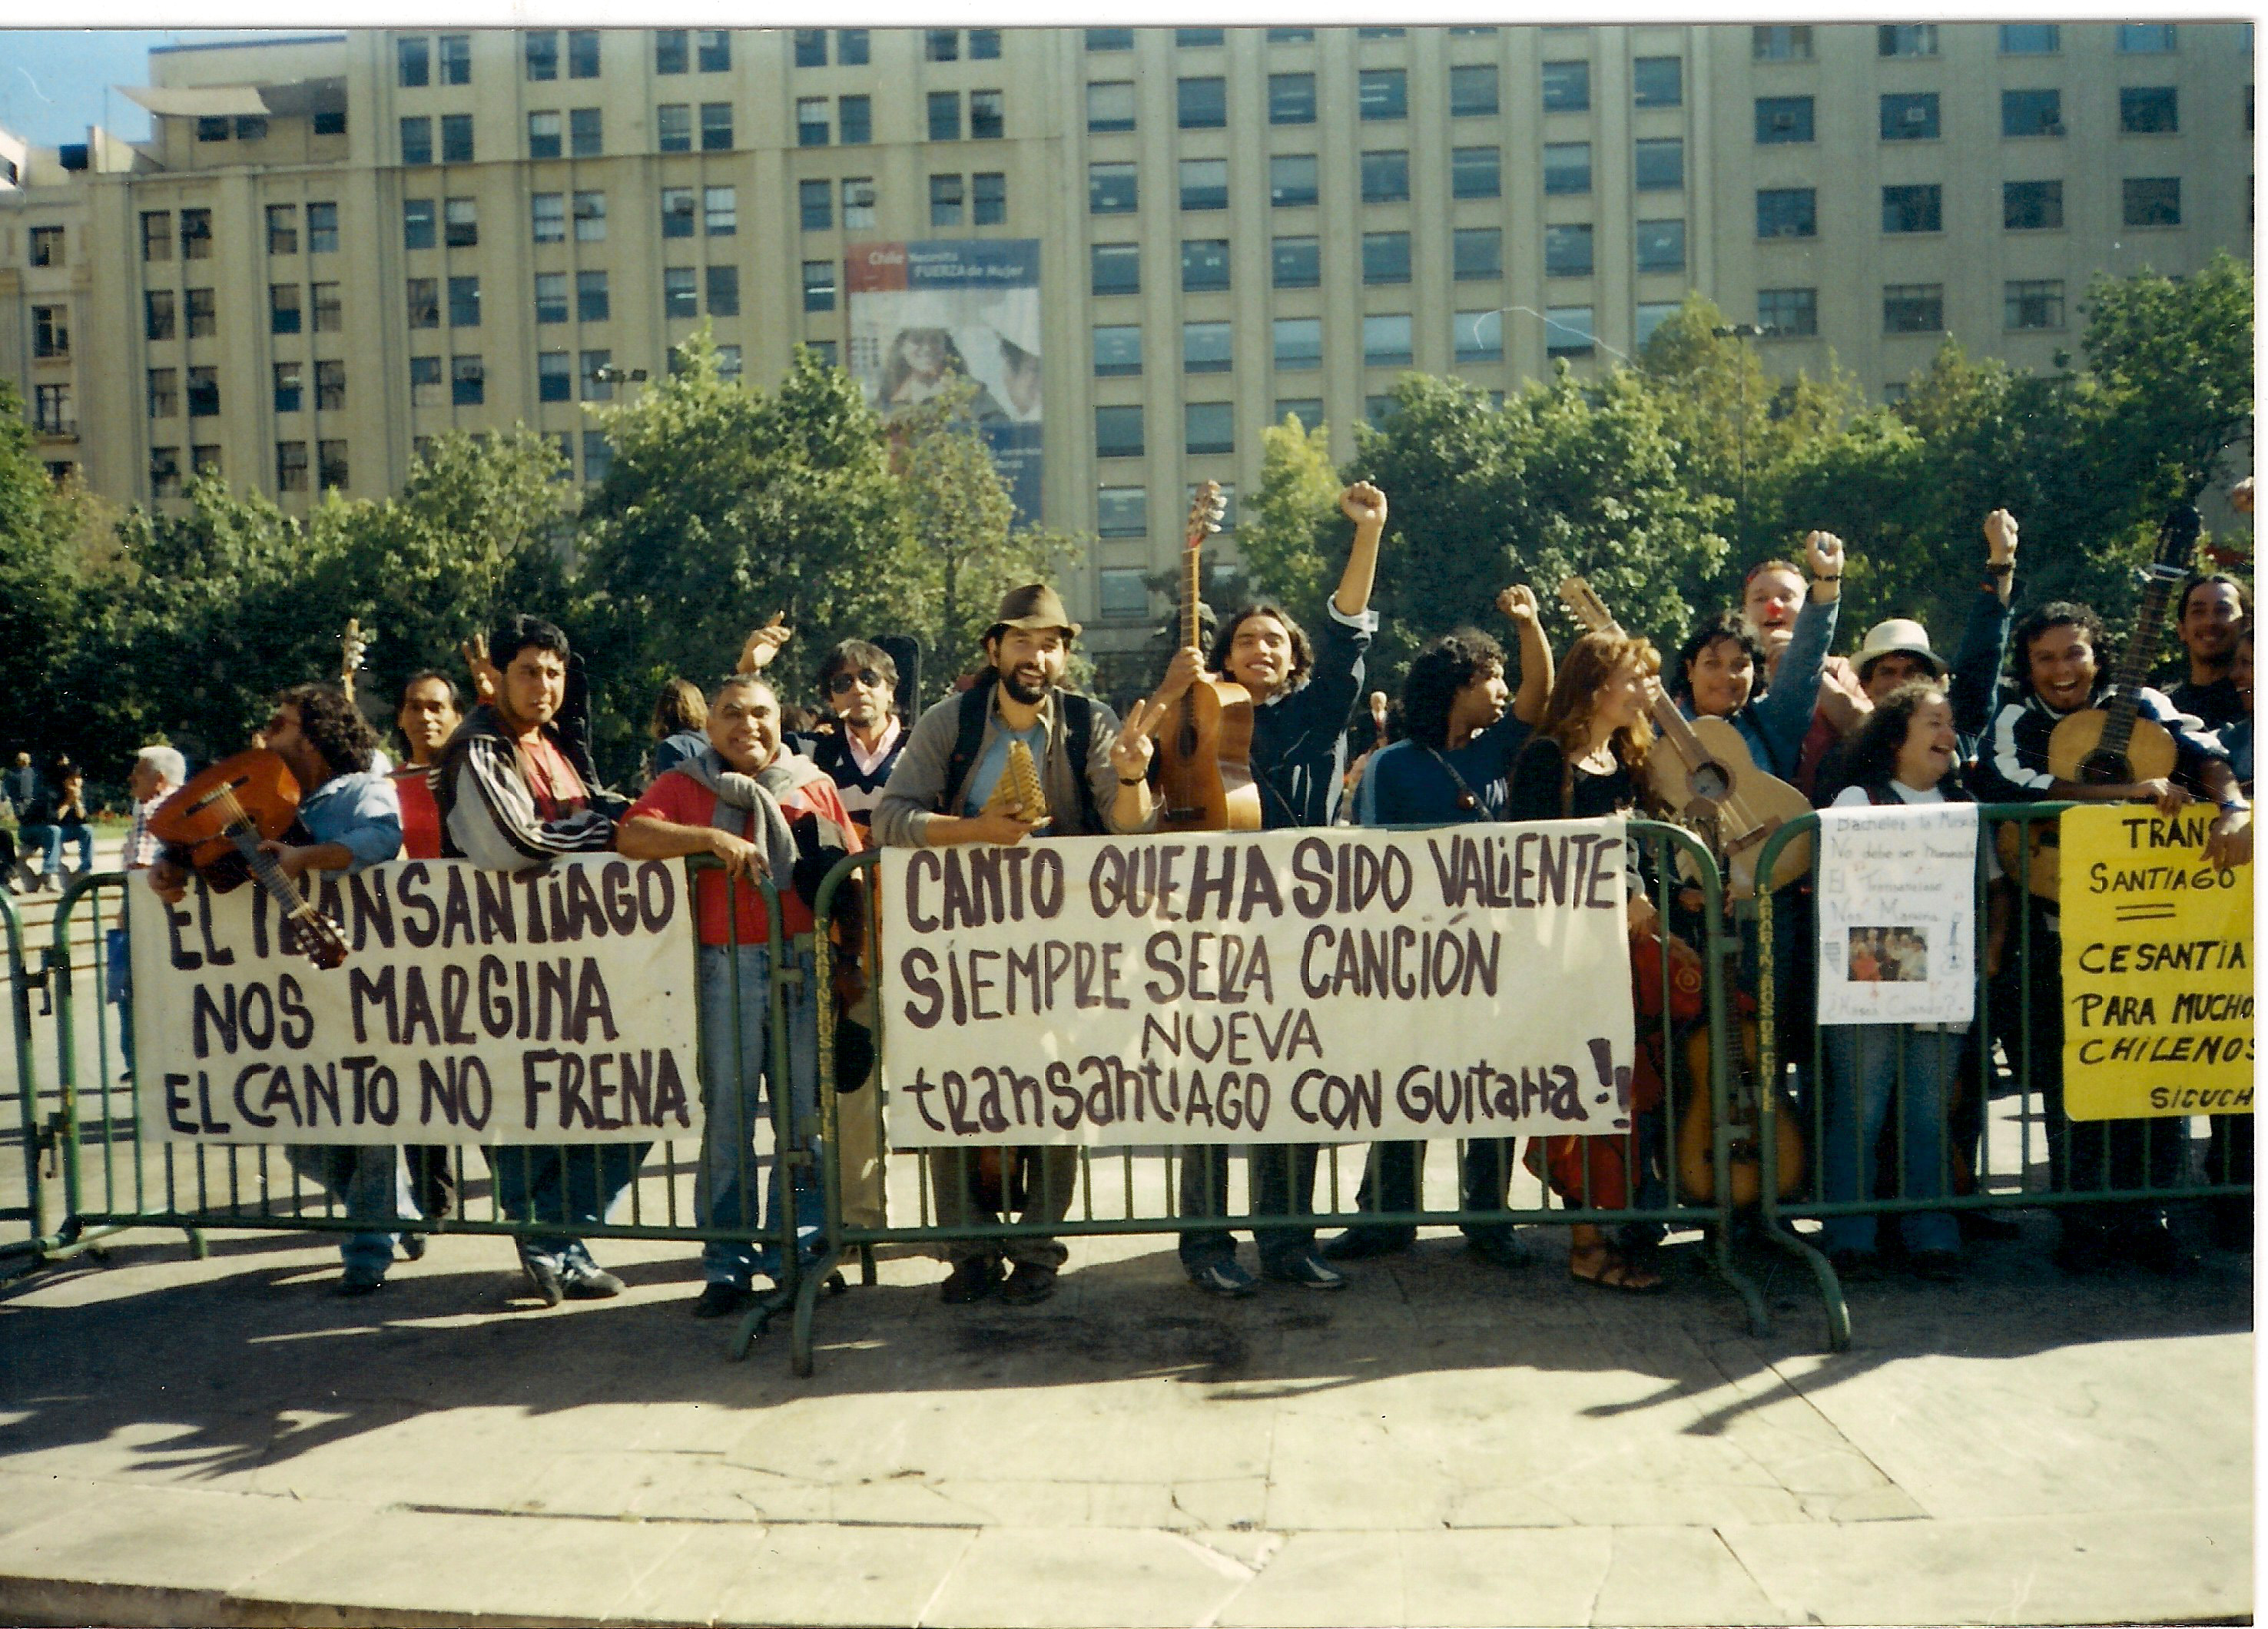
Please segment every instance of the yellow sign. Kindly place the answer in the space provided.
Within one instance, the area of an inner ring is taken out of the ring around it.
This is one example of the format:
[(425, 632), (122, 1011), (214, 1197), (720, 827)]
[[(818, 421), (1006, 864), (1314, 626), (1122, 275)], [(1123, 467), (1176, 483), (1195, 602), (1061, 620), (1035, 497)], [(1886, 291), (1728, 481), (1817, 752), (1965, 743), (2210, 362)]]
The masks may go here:
[(2169, 819), (2142, 805), (2106, 805), (2067, 810), (2060, 818), (2066, 1111), (2074, 1120), (2252, 1112), (2254, 1043), (2253, 866), (2222, 871), (2202, 859), (2205, 837), (2216, 812), (2211, 807), (2187, 809)]

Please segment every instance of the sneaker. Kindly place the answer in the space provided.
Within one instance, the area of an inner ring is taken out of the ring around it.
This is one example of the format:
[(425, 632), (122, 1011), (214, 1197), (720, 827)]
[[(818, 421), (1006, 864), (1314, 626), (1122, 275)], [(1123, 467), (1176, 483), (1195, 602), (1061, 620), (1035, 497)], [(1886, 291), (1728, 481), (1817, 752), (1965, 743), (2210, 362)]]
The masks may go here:
[(955, 1263), (941, 1290), (941, 1299), (946, 1305), (965, 1305), (973, 1303), (992, 1294), (1004, 1277), (998, 1260), (987, 1257), (970, 1257)]
[(1057, 1273), (1056, 1267), (1033, 1263), (1018, 1263), (998, 1292), (999, 1299), (1005, 1304), (1020, 1306), (1035, 1304), (1049, 1298), (1055, 1293)]
[(1252, 1275), (1231, 1257), (1219, 1257), (1189, 1270), (1189, 1281), (1201, 1291), (1226, 1299), (1245, 1298), (1255, 1294), (1256, 1285)]
[(711, 1319), (733, 1316), (746, 1310), (756, 1299), (753, 1290), (747, 1286), (727, 1281), (709, 1282), (690, 1308), (691, 1316), (697, 1319)]
[(1309, 1251), (1263, 1264), (1263, 1273), (1269, 1279), (1320, 1291), (1343, 1290), (1348, 1282), (1346, 1277), (1324, 1263), (1315, 1253)]
[(564, 1289), (559, 1264), (548, 1257), (534, 1255), (523, 1249), (520, 1254), (520, 1265), (538, 1297), (548, 1307), (556, 1307), (563, 1298)]
[(1931, 1249), (1913, 1251), (1909, 1257), (1908, 1268), (1914, 1277), (1927, 1282), (1947, 1284), (1957, 1282), (1961, 1276), (1961, 1258), (1956, 1251)]
[(1357, 1260), (1407, 1250), (1414, 1242), (1415, 1229), (1364, 1224), (1352, 1227), (1323, 1244), (1321, 1256), (1330, 1261)]
[(426, 1254), (428, 1246), (427, 1236), (422, 1234), (406, 1233), (398, 1236), (397, 1242), (402, 1257), (411, 1261), (422, 1261)]
[(620, 1279), (587, 1260), (570, 1261), (560, 1275), (565, 1298), (579, 1300), (611, 1299), (621, 1294), (625, 1286)]

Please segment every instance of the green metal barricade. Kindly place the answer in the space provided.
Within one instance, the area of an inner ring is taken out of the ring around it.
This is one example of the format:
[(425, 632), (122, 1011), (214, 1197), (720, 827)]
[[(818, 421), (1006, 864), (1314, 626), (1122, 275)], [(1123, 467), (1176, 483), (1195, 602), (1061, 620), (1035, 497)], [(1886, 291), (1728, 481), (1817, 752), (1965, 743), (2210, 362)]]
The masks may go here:
[[(1664, 1101), (1644, 1157), (1659, 1164), (1658, 1184), (1633, 1185), (1632, 1203), (1613, 1209), (1594, 1204), (1587, 1161), (1578, 1204), (1554, 1205), (1547, 1190), (1532, 1204), (1483, 1211), (1457, 1206), (1400, 1210), (1359, 1209), (1334, 1152), (1328, 1168), (1328, 1202), (1309, 1213), (1295, 1200), (1292, 1214), (1269, 1214), (1211, 1203), (1202, 1214), (1184, 1213), (1178, 1204), (1180, 1164), (1204, 1150), (1181, 1146), (1160, 1154), (1125, 1147), (1067, 1149), (1078, 1163), (1071, 1209), (1060, 1221), (1023, 1222), (987, 1219), (944, 1225), (934, 1215), (926, 1183), (914, 1219), (873, 1225), (846, 1220), (842, 1161), (843, 1095), (835, 1076), (835, 1004), (820, 1001), (819, 1166), (826, 1216), (825, 1250), (797, 1296), (790, 1356), (797, 1375), (812, 1373), (817, 1290), (854, 1251), (868, 1261), (879, 1246), (939, 1247), (957, 1242), (1008, 1242), (1031, 1236), (1072, 1237), (1346, 1226), (1647, 1224), (1707, 1229), (1712, 1268), (1738, 1298), (1749, 1329), (1761, 1335), (1771, 1329), (1763, 1295), (1733, 1257), (1735, 1136), (1727, 1114), (1731, 1009), (1723, 976), (1734, 946), (1726, 932), (1719, 871), (1705, 848), (1688, 830), (1655, 822), (1631, 821), (1631, 840), (1646, 855), (1650, 889), (1665, 925), (1673, 922), (1673, 896), (1689, 887), (1701, 896), (1704, 1017), (1711, 1066), (1706, 1082), (1693, 1083), (1683, 1067), (1682, 1039), (1665, 1004), (1657, 1025), (1664, 1064)], [(1671, 1146), (1696, 1090), (1707, 1096), (1706, 1137), (1715, 1197), (1705, 1200), (1681, 1190)], [(825, 879), (814, 906), (823, 928), (855, 878), (871, 881), (880, 858), (872, 852), (845, 859)], [(823, 930), (816, 937), (818, 984), (824, 991), (832, 978), (835, 954)], [(879, 964), (875, 912), (868, 912), (864, 960), (870, 975)], [(1163, 1204), (1138, 1203), (1145, 1193), (1163, 1193)], [(872, 1090), (880, 1092), (883, 1062), (878, 1059)], [(1498, 1158), (1507, 1160), (1510, 1139), (1502, 1139)], [(1462, 1170), (1465, 1144), (1453, 1142)]]
[(4, 969), (18, 1108), (14, 1126), (0, 1136), (11, 1136), (19, 1142), (21, 1196), (0, 1190), (0, 1282), (35, 1269), (56, 1242), (48, 1229), (41, 1168), (43, 1135), (33, 1052), (34, 1036), (30, 997), (36, 980), (26, 965), (23, 923), (13, 896), (0, 890), (0, 932), (4, 932), (6, 957)]

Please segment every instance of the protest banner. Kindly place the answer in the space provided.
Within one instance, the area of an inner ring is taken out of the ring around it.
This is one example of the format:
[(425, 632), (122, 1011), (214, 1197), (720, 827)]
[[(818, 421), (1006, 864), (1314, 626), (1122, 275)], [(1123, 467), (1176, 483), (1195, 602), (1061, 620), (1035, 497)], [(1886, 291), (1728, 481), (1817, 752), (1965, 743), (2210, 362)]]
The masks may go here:
[(1113, 838), (883, 851), (881, 944), (884, 1077), (891, 1139), (896, 1146), (1348, 1140), (1626, 1131), (1633, 1036), (1624, 880), (1630, 846), (1622, 820), (1601, 820), (1395, 833), (1352, 829)]
[(2200, 805), (2167, 818), (2141, 805), (2074, 807), (2061, 816), (2065, 1107), (2073, 1120), (2252, 1112), (2254, 1064), (2253, 866), (2221, 870), (2201, 858), (2215, 810)]
[(1823, 810), (1821, 814), (1822, 844), (1815, 883), (1819, 932), (1818, 1022), (1823, 1025), (1967, 1022), (1974, 1017), (1977, 809), (1971, 804), (1901, 805)]
[(212, 1143), (545, 1143), (644, 1140), (688, 1134), (700, 1125), (691, 892), (679, 864), (592, 855), (512, 875), (456, 861), (397, 861), (354, 874), (309, 873), (313, 899), (341, 926), (350, 949), (343, 966), (322, 971), (278, 941), (276, 907), (257, 885), (216, 895), (200, 879), (172, 906), (137, 880), (128, 890), (142, 1134), (162, 1140)]

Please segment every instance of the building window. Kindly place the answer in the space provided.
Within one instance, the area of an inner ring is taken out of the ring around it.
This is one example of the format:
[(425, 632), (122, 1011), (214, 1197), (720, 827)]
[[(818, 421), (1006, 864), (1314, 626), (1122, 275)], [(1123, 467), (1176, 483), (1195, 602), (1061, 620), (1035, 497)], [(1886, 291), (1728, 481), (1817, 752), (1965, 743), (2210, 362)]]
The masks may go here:
[(1231, 325), (1224, 321), (1191, 321), (1183, 324), (1183, 372), (1189, 373), (1225, 372), (1233, 367), (1233, 343)]
[(1466, 365), (1503, 360), (1503, 338), (1502, 313), (1489, 311), (1457, 311), (1453, 316), (1453, 355), (1455, 362)]
[(534, 280), (534, 321), (540, 325), (563, 323), (569, 320), (567, 275), (563, 272), (537, 274)]
[(1091, 214), (1100, 215), (1136, 212), (1138, 206), (1138, 166), (1130, 162), (1091, 163), (1089, 168), (1089, 206)]
[(2119, 92), (2120, 128), (2124, 134), (2171, 134), (2178, 130), (2176, 88), (2173, 86), (2122, 87)]
[[(793, 63), (798, 68), (827, 66), (828, 62), (827, 30), (815, 28), (793, 30)], [(681, 32), (678, 37), (682, 41), (685, 35)], [(678, 71), (682, 71), (681, 42), (681, 66)]]
[(1359, 41), (1378, 41), (1401, 39), (1406, 37), (1406, 29), (1397, 26), (1369, 26), (1357, 28), (1357, 37)]
[(1880, 57), (1935, 57), (1938, 54), (1938, 31), (1935, 24), (1882, 25), (1877, 28), (1877, 51)]
[(562, 115), (556, 111), (530, 112), (527, 116), (527, 136), (528, 155), (531, 159), (553, 159), (562, 156), (563, 126)]
[[(731, 38), (726, 29), (697, 30), (696, 45), (696, 68), (700, 73), (728, 72), (732, 65)], [(864, 52), (865, 31), (841, 31), (845, 42), (855, 33), (859, 39), (860, 53), (855, 60), (862, 64), (865, 60)], [(846, 45), (841, 59), (847, 65), (853, 62)]]
[(846, 178), (842, 182), (842, 219), (845, 230), (873, 229), (875, 224), (876, 197), (875, 184), (871, 178)]
[[(276, 484), (280, 492), (299, 492), (306, 490), (307, 463), (306, 444), (304, 440), (276, 442)], [(159, 492), (159, 496), (178, 495), (179, 488), (176, 475), (173, 493)]]
[(532, 239), (537, 244), (565, 241), (565, 195), (557, 192), (531, 194)]
[(328, 107), (319, 106), (313, 108), (311, 121), (312, 133), (316, 136), (339, 136), (346, 134), (347, 111), (342, 98), (339, 105)]
[(437, 41), (441, 84), (450, 85), (469, 85), (471, 74), (471, 48), (469, 33), (451, 33), (439, 35)]
[(663, 278), (664, 313), (666, 320), (693, 319), (699, 314), (698, 291), (695, 269), (688, 267), (664, 268)]
[(956, 29), (931, 28), (924, 31), (924, 53), (926, 60), (934, 63), (957, 61), (960, 56), (960, 32)]
[(153, 341), (172, 340), (175, 335), (175, 298), (171, 291), (158, 291), (145, 293), (145, 338)]
[(931, 92), (927, 98), (927, 137), (932, 142), (956, 141), (961, 138), (961, 99), (958, 91)]
[(700, 145), (703, 151), (729, 151), (733, 147), (733, 122), (732, 104), (725, 102), (710, 102), (700, 105)]
[(1094, 409), (1096, 454), (1099, 458), (1124, 457), (1141, 457), (1144, 453), (1143, 408), (1138, 405), (1099, 406)]
[(1271, 125), (1314, 124), (1318, 113), (1314, 76), (1312, 72), (1275, 73), (1269, 76), (1269, 118)]
[(1638, 191), (1676, 191), (1684, 188), (1683, 144), (1682, 137), (1641, 139), (1635, 144), (1635, 188)]
[(1594, 271), (1593, 240), (1594, 232), (1590, 225), (1550, 225), (1543, 228), (1545, 275), (1549, 276), (1589, 276)]
[(425, 408), (444, 405), (441, 359), (438, 357), (421, 357), (410, 358), (409, 374), (412, 408)]
[(1933, 92), (1883, 94), (1880, 99), (1880, 135), (1882, 141), (1934, 140), (1940, 136), (1939, 96)]
[(40, 384), (34, 387), (33, 428), (40, 435), (76, 435), (76, 420), (71, 401), (71, 387), (67, 384)]
[(842, 145), (863, 145), (870, 144), (872, 139), (871, 98), (865, 94), (843, 95), (838, 100), (838, 138)]
[(585, 481), (593, 485), (603, 483), (610, 473), (613, 461), (613, 448), (604, 431), (585, 429), (581, 436)]
[(1412, 318), (1405, 313), (1365, 315), (1362, 322), (1364, 364), (1368, 366), (1406, 366), (1411, 363), (1413, 353)]
[(600, 33), (595, 30), (571, 30), (567, 33), (567, 44), (569, 75), (570, 78), (598, 78), (600, 75)]
[(2060, 280), (2008, 281), (2004, 286), (2005, 325), (2008, 329), (2061, 329), (2065, 325), (2064, 283)]
[(1406, 71), (1400, 69), (1366, 69), (1359, 71), (1359, 118), (1367, 122), (1403, 120), (1408, 116)]
[(1179, 195), (1181, 210), (1199, 211), (1226, 210), (1228, 206), (1227, 160), (1220, 158), (1182, 159), (1179, 167)]
[(1002, 92), (995, 90), (976, 90), (969, 92), (969, 132), (971, 140), (998, 140), (1005, 138), (1005, 97)]
[(660, 190), (661, 235), (664, 240), (689, 239), (696, 235), (694, 189), (690, 188), (665, 188)]
[(270, 330), (272, 335), (291, 335), (302, 332), (302, 291), (297, 284), (270, 284)]
[(438, 224), (435, 200), (430, 199), (404, 199), (403, 203), (403, 246), (405, 250), (431, 249), (438, 243)]
[(271, 255), (293, 254), (298, 251), (298, 206), (291, 204), (272, 204), (266, 208), (268, 253)]
[(173, 225), (171, 211), (152, 211), (141, 214), (142, 256), (145, 262), (166, 262), (173, 259)]
[(1941, 231), (1941, 185), (1936, 184), (1884, 186), (1881, 194), (1882, 231), (1886, 233), (1935, 232)]
[(530, 31), (524, 37), (525, 77), (531, 82), (554, 81), (558, 77), (558, 37), (556, 30)]
[(575, 240), (581, 242), (603, 242), (607, 236), (607, 213), (605, 195), (600, 190), (577, 191), (571, 198)]
[(192, 288), (185, 291), (187, 335), (188, 338), (212, 337), (217, 331), (217, 306), (214, 289), (209, 288)]
[(737, 228), (736, 188), (730, 186), (704, 187), (703, 197), (704, 234), (711, 237), (735, 236)]
[[(173, 368), (149, 369), (147, 375), (148, 415), (151, 417), (171, 417), (179, 414), (178, 371)], [(296, 370), (297, 365), (290, 365)]]
[(1135, 294), (1140, 291), (1138, 246), (1133, 243), (1094, 244), (1090, 248), (1090, 289), (1093, 295)]
[(1181, 129), (1215, 129), (1226, 126), (1226, 82), (1222, 77), (1186, 77), (1177, 80), (1177, 123)]
[(317, 282), (311, 285), (313, 330), (317, 333), (335, 333), (342, 331), (342, 284), (335, 282)]
[(581, 270), (575, 274), (577, 320), (586, 323), (605, 321), (610, 319), (610, 300), (608, 273), (602, 270)]
[[(663, 29), (654, 32), (654, 71), (657, 76), (682, 75), (689, 70), (689, 31), (683, 29)], [(798, 66), (810, 65), (806, 62), (806, 35), (816, 35), (819, 40), (819, 64), (825, 65), (824, 31), (795, 30), (795, 60)]]
[(929, 179), (930, 223), (932, 227), (959, 226), (962, 224), (964, 210), (964, 181), (961, 174), (932, 174)]
[(1410, 277), (1410, 240), (1408, 232), (1365, 232), (1361, 246), (1363, 281), (1366, 285), (1408, 284)]
[(1320, 262), (1319, 239), (1314, 236), (1280, 236), (1273, 239), (1271, 247), (1271, 285), (1276, 288), (1312, 288), (1320, 284)]
[(318, 442), (318, 483), (320, 490), (343, 489), (349, 485), (347, 443), (342, 439), (325, 439)]
[(1942, 284), (1891, 284), (1883, 289), (1883, 325), (1885, 333), (1938, 332), (1942, 330)]
[(1319, 170), (1315, 154), (1276, 154), (1269, 158), (1270, 202), (1272, 207), (1300, 207), (1315, 205), (1319, 198)]
[(2181, 225), (2181, 181), (2179, 177), (2164, 178), (2132, 178), (2123, 181), (2122, 224), (2131, 227), (2167, 227)]
[(567, 351), (539, 352), (538, 358), (539, 402), (565, 402), (573, 399), (571, 358)]
[(1226, 454), (1234, 453), (1233, 408), (1229, 402), (1192, 402), (1185, 404), (1185, 452), (1189, 454)]
[(1181, 246), (1181, 286), (1184, 292), (1226, 291), (1230, 286), (1230, 267), (1227, 240), (1184, 240)]
[(1635, 107), (1641, 109), (1677, 107), (1683, 105), (1683, 65), (1681, 57), (1639, 57), (1633, 62), (1632, 79)]
[[(859, 28), (836, 30), (837, 63), (843, 66), (868, 65), (870, 47), (869, 30)], [(704, 60), (703, 71), (709, 70)]]
[(186, 372), (186, 395), (188, 416), (193, 417), (218, 416), (220, 410), (220, 399), (216, 366), (190, 366)]
[(1641, 302), (1636, 308), (1634, 338), (1637, 345), (1642, 349), (1663, 323), (1676, 314), (1680, 308), (1679, 302)]
[(1546, 307), (1545, 321), (1547, 357), (1590, 356), (1595, 347), (1595, 327), (1594, 308), (1589, 306)]
[(424, 36), (409, 36), (397, 39), (397, 85), (401, 88), (416, 88), (426, 86), (430, 81), (431, 43)]
[(1458, 281), (1478, 281), (1498, 280), (1502, 276), (1502, 232), (1498, 227), (1456, 228), (1453, 239), (1454, 278)]
[(998, 60), (1001, 53), (1001, 31), (996, 28), (969, 29), (968, 37), (968, 55), (970, 60)]
[(2168, 54), (2176, 49), (2176, 25), (2169, 23), (2128, 23), (2119, 25), (2117, 41), (2118, 53), (2132, 55)]
[(1452, 195), (1455, 198), (1496, 198), (1501, 195), (1501, 150), (1491, 146), (1453, 149), (1451, 167)]
[(1496, 64), (1491, 63), (1453, 65), (1449, 71), (1450, 109), (1453, 117), (1491, 116), (1499, 112), (1498, 75)]
[(1812, 337), (1817, 334), (1817, 307), (1816, 289), (1811, 288), (1759, 289), (1757, 295), (1757, 324), (1765, 337)]
[(1130, 81), (1091, 82), (1086, 85), (1086, 128), (1090, 133), (1111, 133), (1130, 131), (1137, 128), (1137, 105), (1134, 84)]
[(1095, 377), (1138, 376), (1142, 372), (1141, 330), (1138, 325), (1097, 325), (1092, 329), (1093, 372)]
[(2059, 26), (2055, 24), (2029, 23), (2026, 24), (2001, 24), (1999, 30), (1999, 48), (2002, 55), (2055, 55), (2060, 48)]
[(481, 314), (479, 277), (475, 276), (453, 276), (447, 279), (449, 327), (453, 328), (480, 327)]
[(1808, 62), (1813, 59), (1812, 27), (1806, 26), (1756, 26), (1752, 28), (1752, 59), (1760, 62)]
[(1756, 195), (1757, 236), (1761, 239), (1783, 238), (1809, 238), (1816, 236), (1816, 196), (1815, 188), (1760, 189)]
[(1814, 141), (1814, 99), (1808, 96), (1794, 97), (1759, 98), (1755, 100), (1756, 122), (1756, 140), (1758, 144), (1807, 144)]
[(473, 122), (471, 114), (444, 114), (440, 120), (440, 156), (443, 163), (469, 163), (475, 160)]
[(458, 356), (451, 357), (451, 402), (455, 406), (482, 405), (484, 402), (484, 369), (480, 357)]
[(1133, 33), (1130, 28), (1088, 28), (1084, 31), (1086, 49), (1090, 52), (1130, 51), (1134, 47)]
[(973, 225), (979, 226), (1005, 224), (1007, 217), (1006, 175), (1003, 173), (980, 173), (972, 174)]
[(798, 190), (800, 228), (806, 231), (830, 230), (833, 224), (833, 202), (831, 183), (825, 180), (806, 180), (799, 182)]
[(1403, 202), (1409, 198), (1409, 166), (1407, 150), (1381, 150), (1363, 152), (1360, 157), (1360, 174), (1363, 203)]
[(1634, 238), (1636, 268), (1640, 273), (1682, 272), (1686, 265), (1686, 222), (1682, 219), (1639, 220), (1636, 225)]
[(603, 152), (602, 113), (599, 107), (584, 107), (571, 110), (569, 116), (570, 157), (590, 158), (600, 156)]
[(475, 200), (468, 196), (449, 198), (445, 201), (444, 228), (444, 242), (450, 247), (476, 247), (478, 235)]
[(832, 260), (804, 261), (801, 265), (802, 309), (808, 313), (831, 312), (836, 308), (836, 264)]
[[(1098, 618), (1107, 622), (1141, 622), (1149, 615), (1149, 593), (1143, 570), (1134, 567), (1108, 567), (1098, 571)], [(1139, 532), (1131, 534), (1103, 532), (1102, 535), (1141, 535)], [(1111, 490), (1133, 490), (1138, 492), (1138, 489), (1105, 489), (1106, 495)]]
[(345, 406), (346, 385), (346, 364), (342, 360), (318, 360), (315, 364), (315, 391), (317, 409), (323, 411), (342, 410)]
[(1589, 142), (1545, 144), (1543, 150), (1543, 184), (1546, 195), (1586, 195), (1592, 190), (1592, 150)]
[(1546, 62), (1542, 66), (1542, 103), (1545, 112), (1576, 112), (1587, 110), (1590, 105), (1590, 83), (1589, 64), (1587, 61)]
[(692, 112), (690, 104), (662, 104), (656, 107), (657, 150), (663, 153), (691, 151), (692, 148)]
[(1275, 422), (1280, 424), (1287, 418), (1295, 420), (1304, 431), (1310, 433), (1325, 421), (1322, 400), (1314, 398), (1278, 399), (1275, 404)]
[(2059, 230), (2064, 225), (2063, 184), (2060, 180), (2003, 182), (2004, 230)]
[(1225, 42), (1225, 30), (1219, 28), (1176, 28), (1175, 33), (1175, 46), (1182, 48), (1220, 47)]
[(1320, 318), (1275, 318), (1273, 324), (1273, 365), (1278, 372), (1313, 371), (1322, 367), (1322, 323)]
[(2060, 91), (2056, 89), (2003, 90), (2000, 97), (2002, 133), (2006, 137), (2062, 136), (2065, 132), (2060, 115)]
[(212, 243), (211, 210), (208, 208), (182, 209), (180, 214), (182, 259), (196, 260), (210, 257)]

